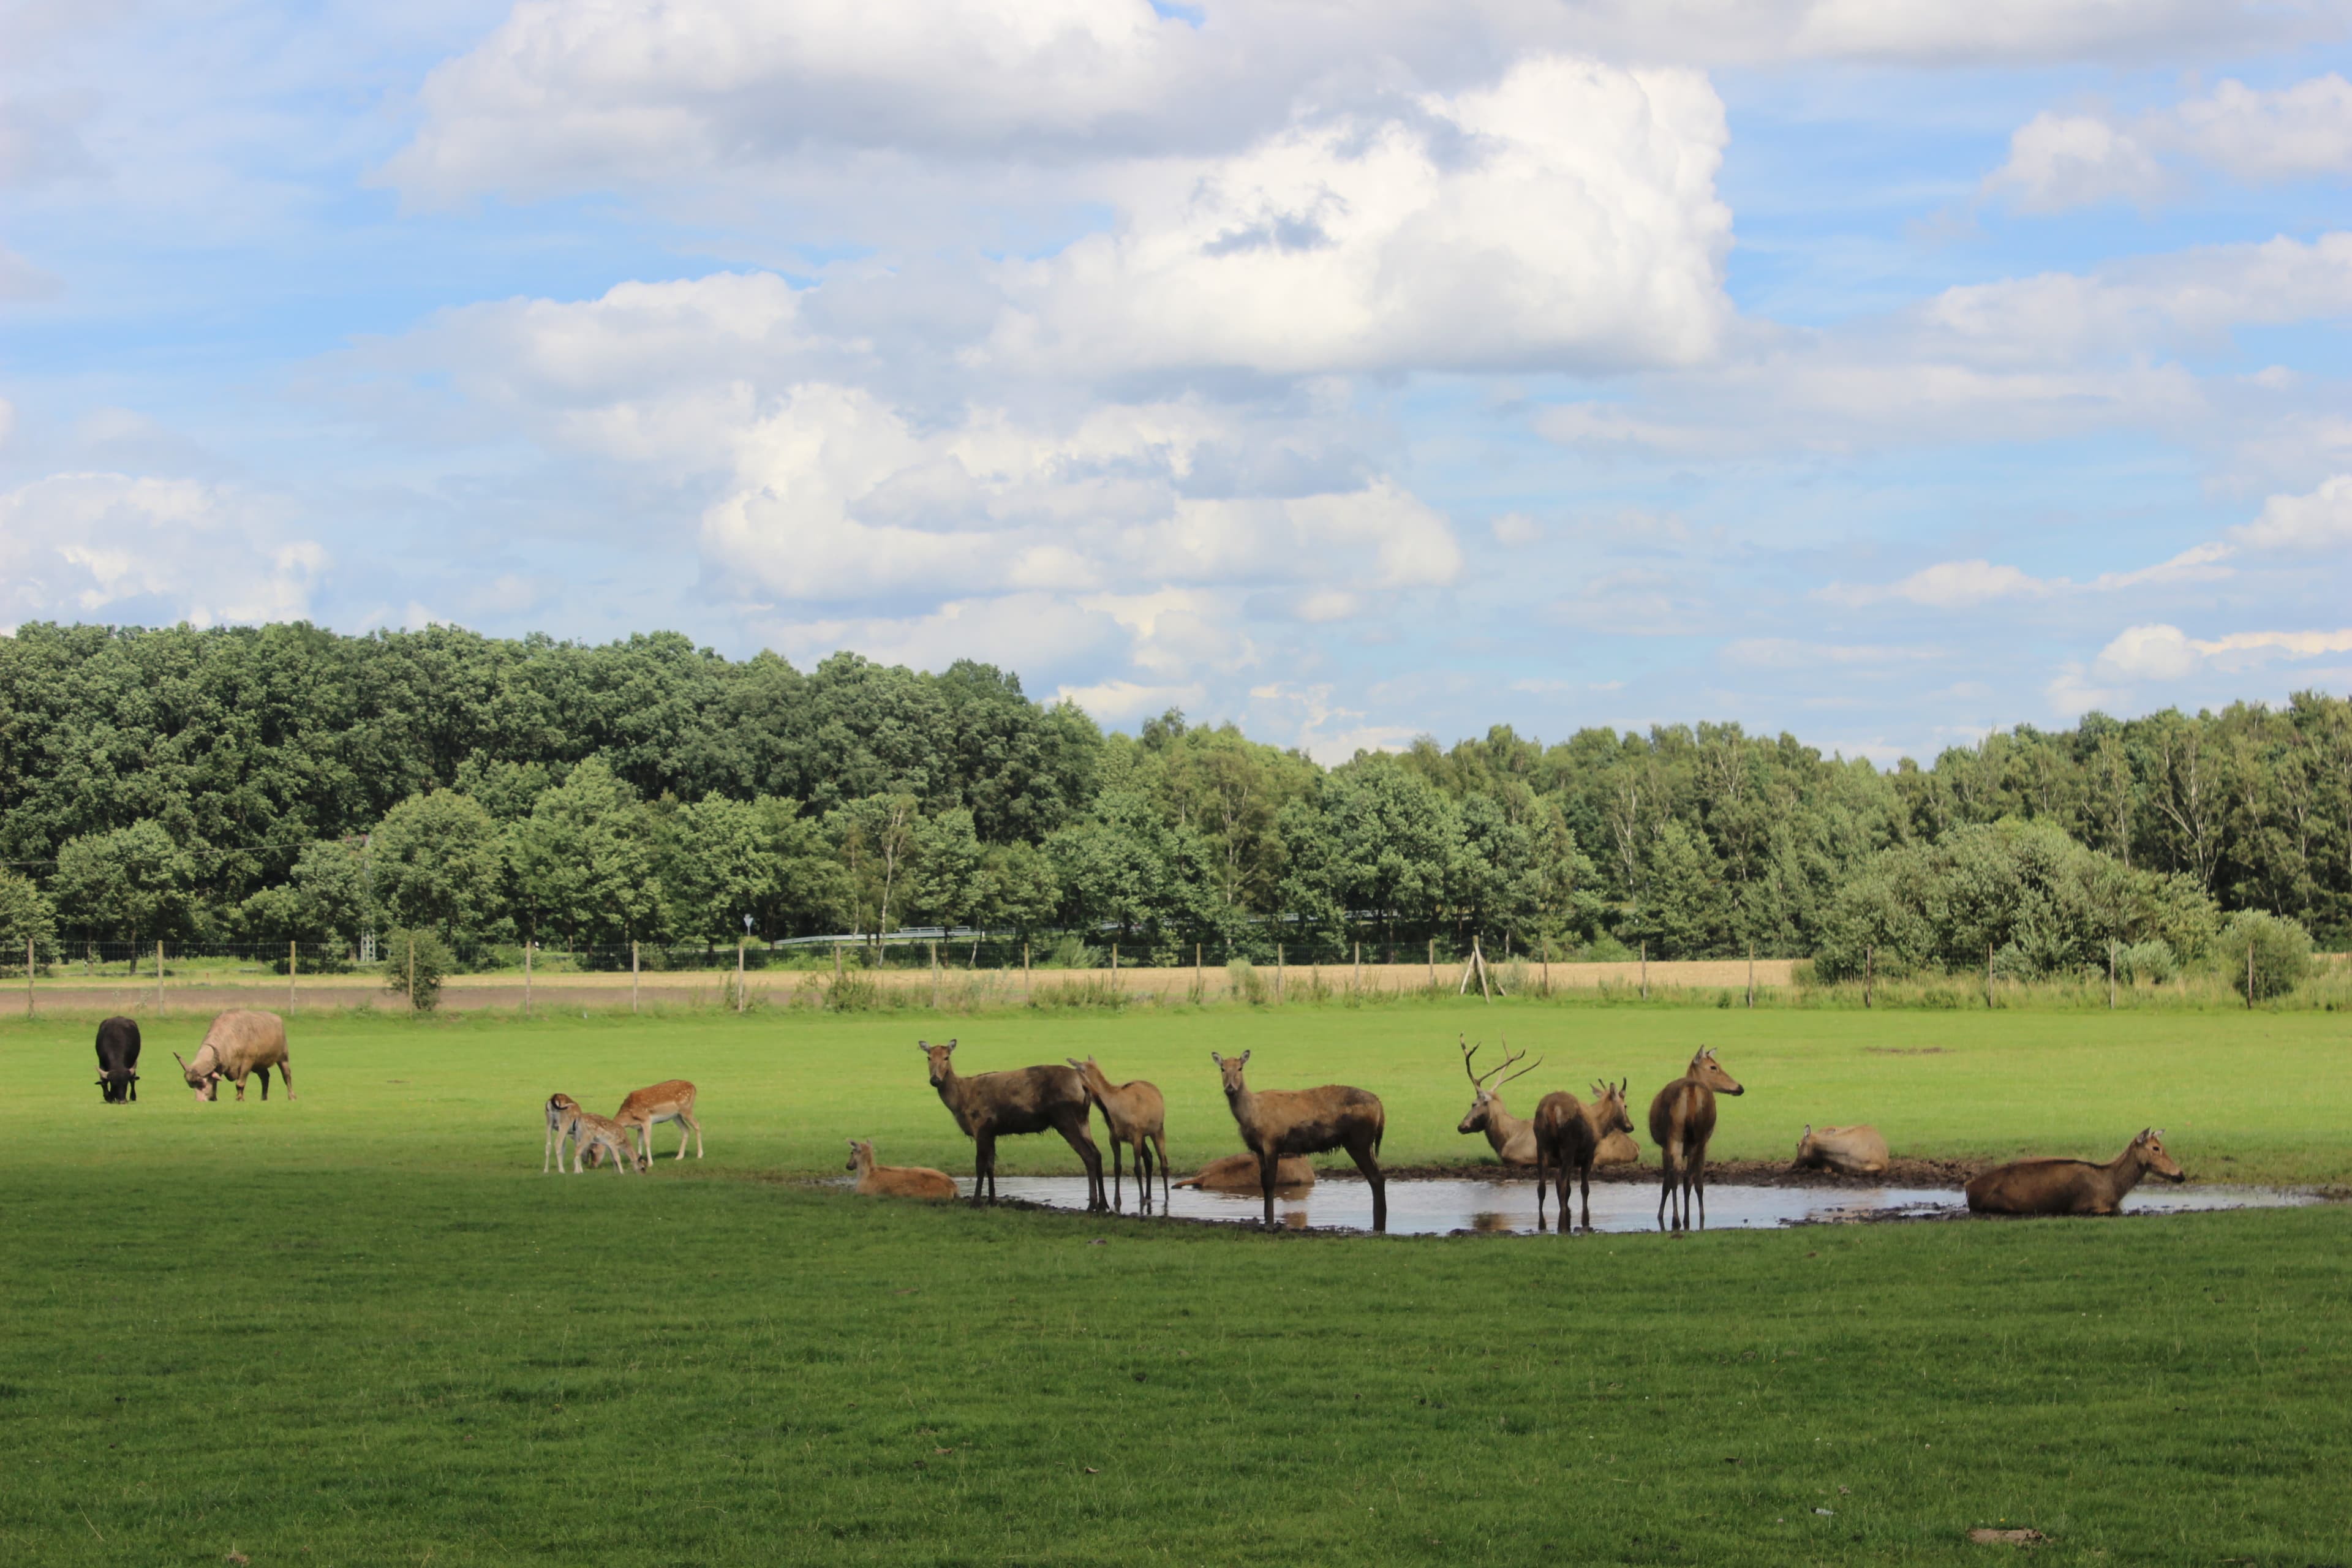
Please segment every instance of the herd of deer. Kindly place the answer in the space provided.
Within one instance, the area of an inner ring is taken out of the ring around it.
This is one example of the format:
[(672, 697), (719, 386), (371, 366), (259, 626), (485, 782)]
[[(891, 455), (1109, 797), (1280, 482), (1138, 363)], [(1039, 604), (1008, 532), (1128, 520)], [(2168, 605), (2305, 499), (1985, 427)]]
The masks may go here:
[(691, 1081), (673, 1079), (627, 1094), (614, 1116), (608, 1118), (585, 1110), (572, 1096), (559, 1091), (550, 1097), (544, 1107), (546, 1138), (541, 1172), (562, 1169), (565, 1142), (572, 1144), (572, 1173), (610, 1162), (620, 1173), (645, 1173), (651, 1167), (653, 1127), (663, 1122), (677, 1123), (681, 1140), (675, 1159), (683, 1161), (688, 1141), (694, 1144), (697, 1159), (703, 1158), (701, 1128), (694, 1114), (698, 1090)]

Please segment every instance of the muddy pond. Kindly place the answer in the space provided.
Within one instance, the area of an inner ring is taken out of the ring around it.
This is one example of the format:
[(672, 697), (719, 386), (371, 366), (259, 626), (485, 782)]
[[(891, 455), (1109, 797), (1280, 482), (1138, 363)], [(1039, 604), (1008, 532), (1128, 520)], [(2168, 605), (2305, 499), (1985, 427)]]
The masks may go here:
[[(1710, 1183), (1706, 1200), (1709, 1228), (1767, 1227), (1801, 1224), (1961, 1217), (1967, 1214), (1962, 1194), (1957, 1189), (1895, 1186), (1770, 1186)], [(1391, 1178), (1387, 1184), (1390, 1235), (1534, 1234), (1538, 1228), (1533, 1180)], [(2136, 1190), (2123, 1205), (2125, 1214), (2154, 1214), (2303, 1205), (2321, 1201), (2309, 1194), (2276, 1189), (2192, 1184), (2177, 1187), (2149, 1184)], [(1359, 1178), (1321, 1179), (1305, 1194), (1276, 1198), (1277, 1221), (1292, 1229), (1370, 1229), (1370, 1191)], [(1654, 1231), (1659, 1195), (1655, 1183), (1595, 1182), (1591, 1198), (1593, 1228), (1604, 1232)], [(1263, 1198), (1176, 1188), (1168, 1213), (1183, 1219), (1257, 1224), (1262, 1214)], [(1083, 1176), (998, 1178), (998, 1196), (1080, 1211), (1086, 1206), (1087, 1190)], [(1136, 1191), (1130, 1181), (1124, 1193), (1128, 1213), (1136, 1205)], [(972, 1183), (964, 1177), (958, 1185), (968, 1197)], [(1549, 1223), (1557, 1225), (1557, 1207), (1548, 1203)]]

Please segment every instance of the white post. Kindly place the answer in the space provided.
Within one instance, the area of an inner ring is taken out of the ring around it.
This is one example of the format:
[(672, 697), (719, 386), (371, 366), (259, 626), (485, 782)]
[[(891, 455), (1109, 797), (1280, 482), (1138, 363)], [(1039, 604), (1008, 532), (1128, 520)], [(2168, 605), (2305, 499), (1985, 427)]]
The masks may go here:
[(640, 977), (639, 942), (632, 940), (632, 1010), (633, 1016), (639, 1012)]
[(740, 1015), (745, 1009), (745, 952), (746, 938), (739, 936), (738, 969), (736, 992), (737, 1010)]

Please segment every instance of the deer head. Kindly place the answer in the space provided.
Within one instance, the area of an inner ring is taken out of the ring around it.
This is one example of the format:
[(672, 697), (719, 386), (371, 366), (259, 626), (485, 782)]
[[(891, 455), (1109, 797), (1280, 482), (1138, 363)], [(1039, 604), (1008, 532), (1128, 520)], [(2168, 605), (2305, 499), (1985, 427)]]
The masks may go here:
[(2174, 1184), (2183, 1183), (2187, 1179), (2185, 1171), (2162, 1146), (2162, 1130), (2145, 1129), (2135, 1140), (2132, 1148), (2143, 1170)]
[(849, 1139), (847, 1142), (851, 1152), (851, 1157), (845, 1169), (853, 1173), (862, 1173), (863, 1169), (871, 1165), (874, 1160), (873, 1147), (870, 1141)]
[(1713, 1047), (1704, 1047), (1691, 1058), (1686, 1076), (1702, 1083), (1717, 1093), (1733, 1096), (1744, 1094), (1744, 1088), (1716, 1062)]
[(1247, 1092), (1244, 1079), (1244, 1068), (1252, 1052), (1245, 1049), (1239, 1058), (1225, 1058), (1213, 1050), (1212, 1057), (1221, 1071), (1223, 1091), (1230, 1100)]
[(1630, 1135), (1633, 1130), (1627, 1107), (1627, 1094), (1630, 1079), (1615, 1084), (1603, 1080), (1591, 1086), (1597, 1120), (1604, 1136), (1609, 1131), (1621, 1131)]
[(919, 1041), (919, 1047), (925, 1054), (928, 1062), (929, 1083), (936, 1089), (942, 1087), (955, 1076), (950, 1058), (958, 1041), (951, 1039), (943, 1045), (933, 1045), (926, 1041)]
[(1474, 1089), (1474, 1102), (1457, 1128), (1458, 1132), (1468, 1134), (1485, 1131), (1498, 1101), (1498, 1089), (1542, 1065), (1542, 1058), (1489, 1086), (1489, 1081), (1510, 1068), (1526, 1055), (1524, 1050), (1516, 1054), (1509, 1053), (1505, 1040), (1505, 1060), (1483, 1075), (1475, 1072), (1472, 1063), (1476, 1051), (1484, 1046), (1471, 1047), (1465, 1037), (1459, 1037), (1465, 1071)]

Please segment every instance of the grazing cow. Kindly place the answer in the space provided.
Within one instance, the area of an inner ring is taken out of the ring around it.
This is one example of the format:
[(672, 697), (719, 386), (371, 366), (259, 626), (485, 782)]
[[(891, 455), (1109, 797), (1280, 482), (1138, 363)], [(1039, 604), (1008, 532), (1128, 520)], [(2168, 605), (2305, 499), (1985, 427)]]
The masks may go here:
[(1526, 1052), (1509, 1054), (1505, 1041), (1505, 1060), (1484, 1075), (1475, 1072), (1471, 1062), (1476, 1050), (1463, 1036), (1459, 1040), (1465, 1072), (1474, 1087), (1474, 1103), (1457, 1127), (1457, 1132), (1464, 1135), (1484, 1132), (1496, 1154), (1506, 1164), (1525, 1165), (1538, 1163), (1534, 1121), (1511, 1115), (1500, 1098), (1499, 1089), (1542, 1066), (1542, 1058), (1489, 1086), (1488, 1081), (1525, 1058)]
[(2161, 1130), (2144, 1129), (2114, 1161), (2105, 1163), (2062, 1158), (2029, 1159), (1993, 1168), (1965, 1184), (1966, 1203), (1972, 1213), (2030, 1215), (2105, 1215), (2116, 1214), (2123, 1199), (2147, 1173), (2175, 1184), (2186, 1182), (2186, 1172), (2164, 1151)]
[(1090, 1213), (1109, 1207), (1100, 1179), (1100, 1156), (1090, 1134), (1092, 1097), (1081, 1074), (1067, 1067), (1039, 1066), (961, 1077), (950, 1061), (958, 1042), (952, 1039), (942, 1046), (918, 1042), (927, 1059), (929, 1080), (961, 1129), (974, 1140), (976, 1166), (974, 1205), (995, 1201), (995, 1144), (998, 1137), (1058, 1131), (1081, 1159), (1087, 1174)]
[(1384, 1107), (1376, 1095), (1351, 1086), (1329, 1085), (1306, 1090), (1254, 1092), (1246, 1086), (1243, 1071), (1251, 1054), (1247, 1049), (1237, 1058), (1211, 1054), (1222, 1075), (1223, 1088), (1244, 1143), (1260, 1160), (1265, 1227), (1275, 1226), (1274, 1202), (1281, 1156), (1307, 1155), (1344, 1147), (1371, 1186), (1374, 1231), (1386, 1231), (1385, 1184), (1377, 1158), (1385, 1126)]
[(871, 1141), (848, 1139), (852, 1157), (845, 1169), (856, 1173), (855, 1192), (860, 1195), (904, 1197), (935, 1201), (954, 1199), (958, 1194), (952, 1178), (932, 1168), (881, 1166), (876, 1163)]
[(625, 1098), (614, 1120), (634, 1134), (640, 1154), (651, 1159), (651, 1132), (654, 1125), (673, 1121), (680, 1126), (682, 1142), (674, 1158), (683, 1160), (690, 1132), (698, 1160), (703, 1156), (700, 1128), (693, 1113), (697, 1099), (696, 1086), (688, 1080), (667, 1080), (633, 1092)]
[(1649, 1110), (1650, 1132), (1661, 1153), (1663, 1169), (1659, 1226), (1666, 1229), (1669, 1203), (1674, 1206), (1673, 1230), (1692, 1229), (1692, 1200), (1696, 1196), (1696, 1226), (1704, 1228), (1705, 1156), (1717, 1121), (1716, 1094), (1740, 1095), (1745, 1091), (1715, 1060), (1712, 1049), (1703, 1048), (1692, 1058), (1685, 1076), (1660, 1089)]
[(137, 1066), (142, 1049), (140, 1027), (134, 1020), (122, 1016), (106, 1018), (98, 1027), (95, 1043), (99, 1074), (98, 1081), (105, 1104), (136, 1102)]
[[(1212, 1162), (1192, 1176), (1177, 1182), (1173, 1184), (1208, 1191), (1259, 1195), (1262, 1192), (1262, 1165), (1257, 1156), (1247, 1152), (1221, 1157)], [(1286, 1156), (1278, 1161), (1276, 1178), (1277, 1191), (1288, 1193), (1303, 1192), (1313, 1187), (1316, 1179), (1312, 1166), (1304, 1156)]]
[(1544, 1225), (1545, 1173), (1548, 1167), (1555, 1169), (1563, 1235), (1571, 1229), (1570, 1194), (1571, 1174), (1581, 1176), (1584, 1229), (1591, 1232), (1590, 1198), (1591, 1173), (1607, 1137), (1621, 1136), (1632, 1131), (1626, 1102), (1627, 1085), (1603, 1082), (1590, 1086), (1593, 1100), (1586, 1104), (1564, 1090), (1549, 1094), (1539, 1102), (1534, 1121), (1539, 1231)]
[(263, 1101), (269, 1096), (269, 1069), (275, 1067), (284, 1078), (287, 1100), (294, 1098), (283, 1020), (271, 1012), (233, 1008), (215, 1016), (193, 1063), (173, 1055), (199, 1102), (216, 1100), (218, 1084), (225, 1077), (236, 1084), (237, 1100), (244, 1101), (247, 1075), (258, 1074)]
[(562, 1173), (564, 1163), (563, 1151), (566, 1140), (573, 1137), (572, 1119), (581, 1109), (578, 1102), (567, 1094), (557, 1092), (550, 1097), (545, 1106), (546, 1142), (543, 1152), (542, 1173), (548, 1173), (551, 1158), (556, 1173)]
[(1888, 1168), (1891, 1159), (1886, 1142), (1876, 1128), (1867, 1123), (1843, 1127), (1825, 1126), (1817, 1131), (1807, 1123), (1797, 1150), (1794, 1164), (1799, 1169), (1818, 1169), (1846, 1175), (1882, 1175)]
[(1151, 1207), (1152, 1146), (1156, 1146), (1163, 1201), (1169, 1189), (1164, 1139), (1164, 1099), (1155, 1085), (1142, 1079), (1114, 1086), (1092, 1057), (1083, 1061), (1066, 1058), (1081, 1075), (1095, 1103), (1104, 1113), (1113, 1153), (1114, 1179), (1111, 1207), (1116, 1211), (1122, 1207), (1121, 1151), (1132, 1147), (1140, 1184), (1139, 1212)]

